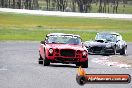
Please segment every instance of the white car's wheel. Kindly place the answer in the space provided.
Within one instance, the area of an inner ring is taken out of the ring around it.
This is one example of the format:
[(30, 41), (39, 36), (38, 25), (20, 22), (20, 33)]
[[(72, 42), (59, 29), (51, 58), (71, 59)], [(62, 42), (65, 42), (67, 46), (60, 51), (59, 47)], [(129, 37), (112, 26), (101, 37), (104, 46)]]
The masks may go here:
[(121, 50), (120, 55), (126, 55), (127, 53), (127, 48), (125, 47)]

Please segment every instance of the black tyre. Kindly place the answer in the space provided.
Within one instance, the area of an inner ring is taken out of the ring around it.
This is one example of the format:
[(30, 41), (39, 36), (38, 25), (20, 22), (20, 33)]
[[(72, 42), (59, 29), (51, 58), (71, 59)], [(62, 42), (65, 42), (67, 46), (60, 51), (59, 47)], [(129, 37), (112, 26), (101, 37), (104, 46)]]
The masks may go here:
[(77, 68), (78, 67), (81, 66), (80, 63), (76, 63)]
[(125, 47), (123, 47), (120, 52), (120, 55), (126, 55), (127, 53), (127, 48)]
[(82, 67), (84, 68), (88, 68), (88, 61), (86, 61), (82, 63)]
[(45, 57), (44, 55), (45, 58), (43, 60), (43, 65), (45, 66), (49, 66), (50, 65), (50, 61), (47, 59), (45, 54), (44, 53)]
[(116, 55), (116, 45), (113, 50), (113, 55)]
[(43, 61), (39, 59), (38, 63), (41, 64), (43, 64)]
[(49, 66), (50, 65), (50, 61), (46, 59), (43, 60), (43, 65), (45, 66)]
[(38, 64), (43, 64), (43, 60), (40, 54), (40, 58), (38, 60)]

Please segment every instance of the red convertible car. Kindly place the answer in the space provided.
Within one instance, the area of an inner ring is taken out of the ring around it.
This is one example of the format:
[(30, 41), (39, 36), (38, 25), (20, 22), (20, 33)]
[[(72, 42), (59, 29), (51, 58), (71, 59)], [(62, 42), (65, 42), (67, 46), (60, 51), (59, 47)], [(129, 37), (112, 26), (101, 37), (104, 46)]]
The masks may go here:
[(38, 61), (40, 65), (41, 64), (44, 64), (42, 65), (47, 66), (51, 64), (49, 63), (62, 63), (67, 64), (71, 63), (72, 64), (76, 64), (76, 66), (81, 66), (85, 68), (89, 67), (88, 66), (88, 52), (86, 48), (82, 43), (81, 39), (79, 35), (68, 34), (58, 33), (52, 33), (47, 35), (44, 41), (41, 41), (41, 44), (39, 49), (39, 53), (40, 57)]

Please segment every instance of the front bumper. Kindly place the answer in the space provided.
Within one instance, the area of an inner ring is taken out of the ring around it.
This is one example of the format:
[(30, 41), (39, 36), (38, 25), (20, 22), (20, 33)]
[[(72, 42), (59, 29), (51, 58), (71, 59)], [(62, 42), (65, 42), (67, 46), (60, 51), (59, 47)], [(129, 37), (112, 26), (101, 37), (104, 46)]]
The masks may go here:
[(105, 54), (114, 54), (114, 48), (112, 47), (106, 48), (108, 47), (87, 47), (89, 55), (90, 54), (102, 54), (100, 55)]
[(46, 59), (50, 60), (50, 62), (55, 63), (73, 63), (84, 62), (88, 60), (88, 57), (82, 58), (68, 57), (51, 57), (51, 56)]
[(56, 62), (63, 63), (71, 63), (84, 62), (88, 60), (88, 54), (87, 53), (83, 56), (82, 52), (84, 51), (79, 50), (65, 49), (60, 49), (62, 50), (57, 49), (56, 48), (52, 54), (48, 53), (47, 53), (46, 57), (49, 61), (50, 59), (50, 62), (54, 62), (58, 63)]

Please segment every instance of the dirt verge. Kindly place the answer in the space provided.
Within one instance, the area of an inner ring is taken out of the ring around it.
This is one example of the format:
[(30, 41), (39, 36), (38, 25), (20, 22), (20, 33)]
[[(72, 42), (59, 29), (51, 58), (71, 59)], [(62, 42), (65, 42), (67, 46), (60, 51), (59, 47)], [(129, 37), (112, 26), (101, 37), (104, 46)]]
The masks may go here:
[(121, 64), (125, 64), (130, 65), (128, 66), (132, 68), (132, 56), (110, 56), (109, 59), (109, 61), (113, 62), (117, 62)]

